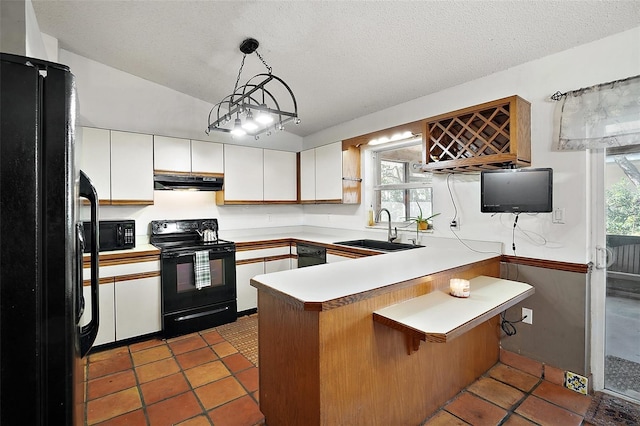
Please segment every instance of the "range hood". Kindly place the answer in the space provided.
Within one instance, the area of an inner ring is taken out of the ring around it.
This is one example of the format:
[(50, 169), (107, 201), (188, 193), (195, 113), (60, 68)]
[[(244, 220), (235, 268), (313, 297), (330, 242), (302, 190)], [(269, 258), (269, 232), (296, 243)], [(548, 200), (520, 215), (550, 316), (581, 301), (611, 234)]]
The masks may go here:
[(185, 175), (163, 174), (154, 174), (154, 190), (189, 190), (212, 191), (219, 191), (223, 189), (223, 177), (219, 176)]

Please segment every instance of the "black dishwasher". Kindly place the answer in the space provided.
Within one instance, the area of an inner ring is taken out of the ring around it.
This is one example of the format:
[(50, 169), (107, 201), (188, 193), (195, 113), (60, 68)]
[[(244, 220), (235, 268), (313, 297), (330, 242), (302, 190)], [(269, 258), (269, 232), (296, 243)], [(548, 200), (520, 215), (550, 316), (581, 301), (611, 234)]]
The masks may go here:
[(298, 243), (297, 246), (298, 264), (298, 268), (322, 264), (326, 263), (326, 248), (318, 246), (306, 244), (302, 244)]

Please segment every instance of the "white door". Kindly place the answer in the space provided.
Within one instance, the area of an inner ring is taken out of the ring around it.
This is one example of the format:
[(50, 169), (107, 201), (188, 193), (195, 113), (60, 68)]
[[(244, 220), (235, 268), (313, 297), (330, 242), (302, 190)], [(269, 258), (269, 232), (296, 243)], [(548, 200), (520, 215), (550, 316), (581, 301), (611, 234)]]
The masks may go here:
[(316, 148), (315, 156), (316, 156), (315, 162), (316, 200), (323, 200), (342, 201), (342, 142), (336, 142), (334, 143)]
[(630, 373), (640, 368), (640, 293), (640, 174), (640, 147), (610, 150), (606, 154), (601, 150), (591, 152), (592, 201), (592, 244), (595, 254), (591, 283), (592, 315), (592, 367), (595, 390), (603, 389), (640, 401), (640, 382)]
[(301, 201), (315, 201), (316, 197), (315, 181), (316, 177), (315, 164), (315, 149), (311, 149), (300, 152), (300, 197)]
[(154, 170), (160, 171), (181, 172), (191, 172), (191, 145), (190, 140), (154, 135)]
[(96, 189), (100, 201), (108, 204), (111, 199), (111, 175), (110, 152), (110, 131), (105, 129), (90, 128), (84, 127), (82, 130), (82, 135), (80, 151), (81, 156), (80, 167), (90, 179)]
[(296, 153), (290, 152), (264, 149), (264, 201), (289, 201), (293, 202), (297, 200), (297, 176)]
[(153, 135), (115, 131), (111, 131), (111, 190), (112, 202), (119, 201), (129, 204), (134, 203), (147, 204), (153, 204)]
[(264, 178), (263, 149), (257, 148), (233, 145), (227, 144), (224, 149), (224, 166), (225, 172), (224, 193), (225, 201), (263, 201), (263, 182)]
[(237, 296), (237, 311), (240, 312), (251, 309), (257, 308), (257, 289), (250, 285), (250, 279), (257, 275), (264, 274), (264, 261), (259, 262), (237, 265), (236, 268)]

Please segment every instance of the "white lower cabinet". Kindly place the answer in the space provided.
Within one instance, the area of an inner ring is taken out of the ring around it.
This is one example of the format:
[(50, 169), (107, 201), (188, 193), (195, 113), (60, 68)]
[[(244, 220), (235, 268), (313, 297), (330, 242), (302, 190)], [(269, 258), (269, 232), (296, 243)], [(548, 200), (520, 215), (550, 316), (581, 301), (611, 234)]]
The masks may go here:
[(291, 269), (291, 259), (279, 259), (277, 260), (265, 261), (265, 273), (270, 273), (283, 271)]
[(118, 281), (116, 278), (115, 289), (115, 321), (116, 341), (156, 332), (161, 330), (161, 293), (160, 276)]
[(237, 301), (237, 311), (239, 312), (257, 308), (257, 289), (250, 285), (250, 279), (257, 275), (263, 274), (265, 262), (263, 260), (258, 262), (242, 264), (236, 266)]
[(334, 263), (342, 261), (344, 261), (352, 259), (352, 257), (349, 257), (332, 254), (327, 254), (326, 257), (327, 263)]
[[(114, 342), (116, 340), (115, 333), (115, 316), (114, 293), (114, 283), (108, 283), (99, 285), (99, 325), (97, 337), (93, 345), (96, 346)], [(80, 322), (83, 327), (90, 322), (92, 313), (91, 300), (91, 286), (84, 285), (83, 290), (83, 294), (85, 302), (84, 312)]]

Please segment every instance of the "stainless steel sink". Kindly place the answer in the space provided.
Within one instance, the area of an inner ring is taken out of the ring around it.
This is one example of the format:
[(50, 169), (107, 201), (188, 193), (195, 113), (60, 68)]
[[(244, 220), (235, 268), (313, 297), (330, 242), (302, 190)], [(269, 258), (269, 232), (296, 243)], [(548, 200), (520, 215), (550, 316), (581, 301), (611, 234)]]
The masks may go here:
[(334, 244), (368, 249), (382, 251), (396, 251), (412, 249), (421, 247), (423, 246), (403, 243), (389, 242), (385, 241), (368, 239), (359, 239), (357, 240), (351, 240), (347, 241), (335, 242)]

